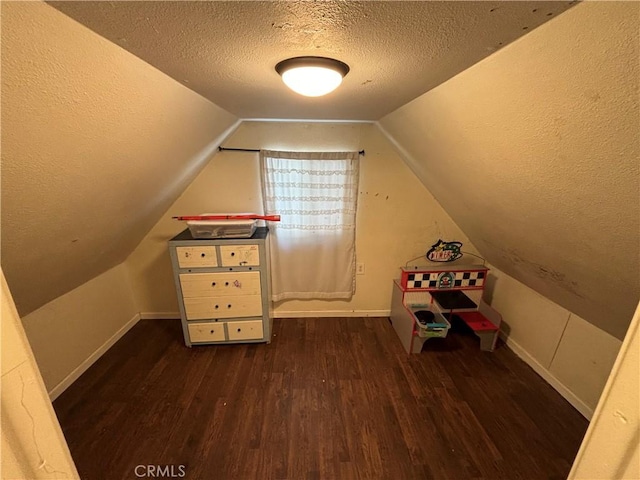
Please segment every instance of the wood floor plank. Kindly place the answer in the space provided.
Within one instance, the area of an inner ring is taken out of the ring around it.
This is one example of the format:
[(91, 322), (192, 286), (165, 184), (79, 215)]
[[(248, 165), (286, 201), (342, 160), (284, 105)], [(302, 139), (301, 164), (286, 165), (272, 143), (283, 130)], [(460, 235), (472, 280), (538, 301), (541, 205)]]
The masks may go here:
[(540, 377), (501, 343), (493, 353), (480, 351), (476, 337), (460, 334), (427, 341), (421, 354), (406, 355), (387, 318), (328, 318), (320, 319), (275, 319), (273, 343), (185, 348), (178, 320), (142, 320), (53, 403), (81, 477), (87, 480), (134, 479), (137, 465), (182, 467), (190, 480), (335, 479), (518, 479), (531, 480), (565, 478), (589, 423)]

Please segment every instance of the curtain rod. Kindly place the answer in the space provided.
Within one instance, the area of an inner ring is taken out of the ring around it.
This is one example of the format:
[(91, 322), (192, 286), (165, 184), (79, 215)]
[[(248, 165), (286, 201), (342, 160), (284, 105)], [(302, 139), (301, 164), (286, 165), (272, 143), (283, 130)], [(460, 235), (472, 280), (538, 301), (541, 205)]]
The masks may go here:
[[(252, 149), (232, 148), (228, 148), (220, 146), (218, 148), (219, 151), (232, 151), (253, 152), (260, 152), (260, 150), (258, 149)], [(363, 156), (365, 155), (365, 150), (360, 150), (358, 153)]]

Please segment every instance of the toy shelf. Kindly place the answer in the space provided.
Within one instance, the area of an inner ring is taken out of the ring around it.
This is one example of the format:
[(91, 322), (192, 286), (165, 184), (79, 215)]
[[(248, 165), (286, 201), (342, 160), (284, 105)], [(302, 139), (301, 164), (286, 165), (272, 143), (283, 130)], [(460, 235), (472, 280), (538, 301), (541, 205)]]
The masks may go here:
[[(484, 351), (494, 351), (502, 319), (500, 314), (482, 300), (488, 268), (480, 265), (464, 266), (403, 268), (401, 278), (393, 281), (392, 303), (390, 320), (407, 353), (419, 353), (428, 338), (445, 338), (451, 327), (451, 323), (455, 318), (465, 323), (480, 340), (480, 348)], [(435, 319), (432, 323), (421, 321), (419, 312), (431, 312), (427, 316), (433, 315)]]

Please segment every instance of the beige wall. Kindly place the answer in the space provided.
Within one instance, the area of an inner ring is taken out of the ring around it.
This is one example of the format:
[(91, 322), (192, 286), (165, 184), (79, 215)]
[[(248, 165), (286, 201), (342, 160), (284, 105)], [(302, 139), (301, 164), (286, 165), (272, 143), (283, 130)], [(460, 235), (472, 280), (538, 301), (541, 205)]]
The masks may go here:
[(3, 273), (0, 272), (2, 287), (0, 296), (1, 308), (2, 370), (1, 387), (2, 392), (1, 413), (1, 479), (67, 479), (79, 477), (48, 396), (30, 347), (26, 337)]
[(491, 265), (490, 280), (485, 299), (503, 316), (502, 335), (508, 346), (567, 399), (577, 409), (587, 418), (591, 418), (620, 348), (621, 341), (548, 299)]
[(621, 346), (621, 341), (601, 330), (572, 313), (569, 318), (564, 332), (557, 346), (557, 350), (549, 367), (549, 372), (578, 397), (593, 411), (597, 404)]
[[(398, 276), (398, 268), (408, 260), (424, 254), (437, 238), (467, 240), (400, 158), (393, 147), (375, 125), (337, 123), (244, 122), (225, 143), (226, 147), (304, 150), (365, 150), (366, 154), (361, 160), (360, 192), (357, 221), (357, 261), (365, 263), (365, 275), (357, 276), (356, 294), (351, 301), (285, 301), (276, 305), (275, 316), (387, 315), (390, 305), (391, 281)], [(487, 298), (503, 316), (505, 336), (509, 345), (586, 416), (591, 417), (621, 342), (491, 265), (493, 282)], [(130, 272), (138, 306), (145, 316), (177, 317), (178, 308), (166, 241), (185, 228), (185, 224), (171, 219), (172, 216), (207, 212), (248, 211), (262, 212), (258, 158), (256, 153), (222, 152), (215, 155), (203, 171), (164, 215), (126, 262)]]
[(640, 478), (640, 341), (639, 336), (640, 308), (639, 304), (603, 394), (568, 478), (589, 480), (596, 479), (624, 479), (635, 480)]
[(125, 266), (122, 264), (96, 277), (88, 282), (50, 302), (22, 318), (23, 324), (46, 386), (52, 397), (56, 397), (81, 374), (124, 333), (138, 320), (137, 308), (134, 302), (131, 285)]
[[(325, 123), (244, 122), (225, 143), (226, 147), (317, 151), (366, 150), (366, 155), (361, 157), (360, 192), (358, 208), (356, 241), (357, 261), (365, 263), (365, 275), (356, 276), (356, 295), (349, 301), (286, 301), (276, 305), (275, 316), (357, 315), (387, 315), (390, 305), (392, 279), (399, 277), (399, 267), (411, 259), (424, 254), (438, 238), (462, 241), (468, 251), (475, 252), (474, 248), (430, 194), (406, 166), (389, 143), (373, 124)], [(140, 310), (144, 313), (154, 312), (167, 317), (178, 310), (166, 241), (185, 228), (185, 224), (171, 220), (170, 216), (214, 212), (262, 211), (258, 155), (254, 153), (221, 152), (214, 157), (202, 172), (163, 216), (127, 261)]]
[(202, 168), (236, 118), (116, 45), (106, 40), (43, 2), (1, 2), (2, 93), (1, 102), (2, 140), (1, 210), (2, 233), (2, 264), (21, 316), (29, 313), (124, 261), (162, 214)]
[[(225, 146), (293, 150), (367, 150), (362, 162), (357, 235), (358, 262), (365, 263), (366, 274), (357, 277), (356, 296), (350, 301), (290, 301), (277, 304), (276, 316), (387, 314), (392, 280), (406, 261), (423, 254), (436, 239), (461, 240), (469, 251), (476, 252), (449, 213), (497, 267), (492, 303), (503, 314), (510, 344), (588, 413), (594, 408), (620, 343), (626, 327), (638, 295), (637, 235), (639, 214), (637, 204), (638, 112), (637, 5), (592, 3), (579, 5), (379, 122), (388, 138), (373, 124), (325, 123), (244, 122), (228, 140)], [(46, 384), (54, 395), (74, 379), (134, 322), (136, 313), (173, 317), (178, 311), (166, 241), (185, 227), (171, 215), (218, 211), (262, 211), (257, 154), (214, 151), (220, 142), (236, 125), (234, 117), (43, 3), (2, 3), (2, 262), (15, 295)], [(613, 247), (602, 256), (601, 245)]]
[(637, 2), (582, 2), (443, 84), (380, 120), (381, 127), (405, 149), (405, 158), (415, 173), (490, 262), (537, 292), (621, 340), (637, 305), (640, 290), (639, 261), (640, 202), (638, 197), (640, 145), (638, 131), (640, 70), (639, 31), (638, 27), (640, 7)]

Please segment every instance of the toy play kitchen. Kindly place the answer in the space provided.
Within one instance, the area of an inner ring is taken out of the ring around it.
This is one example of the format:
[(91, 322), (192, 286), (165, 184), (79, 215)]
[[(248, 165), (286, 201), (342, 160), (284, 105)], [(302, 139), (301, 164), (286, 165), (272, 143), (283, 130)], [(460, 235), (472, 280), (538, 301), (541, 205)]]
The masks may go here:
[(494, 351), (502, 318), (498, 312), (482, 300), (484, 290), (489, 269), (483, 265), (445, 265), (462, 257), (461, 242), (445, 242), (439, 240), (426, 255), (428, 261), (434, 264), (430, 266), (401, 267), (401, 278), (393, 281), (392, 305), (390, 318), (394, 329), (407, 353), (420, 353), (426, 340), (433, 338), (443, 338), (447, 336), (453, 320), (464, 322), (480, 340), (480, 349), (486, 351)]

